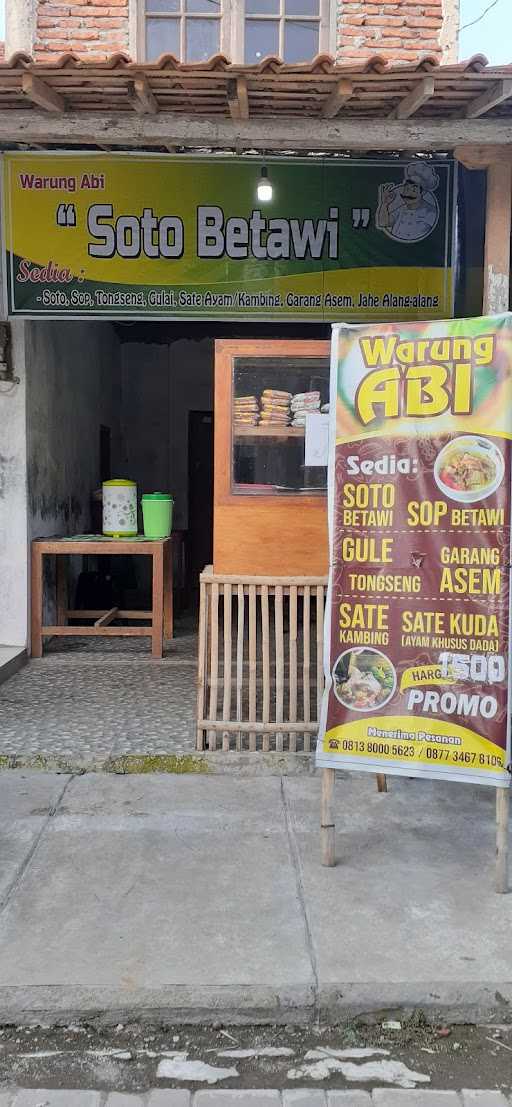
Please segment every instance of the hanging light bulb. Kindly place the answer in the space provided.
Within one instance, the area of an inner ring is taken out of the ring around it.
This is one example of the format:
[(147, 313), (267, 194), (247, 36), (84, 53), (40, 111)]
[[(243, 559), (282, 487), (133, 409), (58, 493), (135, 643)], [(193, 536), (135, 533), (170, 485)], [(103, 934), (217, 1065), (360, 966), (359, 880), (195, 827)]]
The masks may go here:
[(268, 177), (267, 168), (262, 166), (260, 177), (257, 184), (257, 197), (259, 201), (265, 203), (271, 201), (273, 196), (273, 187)]

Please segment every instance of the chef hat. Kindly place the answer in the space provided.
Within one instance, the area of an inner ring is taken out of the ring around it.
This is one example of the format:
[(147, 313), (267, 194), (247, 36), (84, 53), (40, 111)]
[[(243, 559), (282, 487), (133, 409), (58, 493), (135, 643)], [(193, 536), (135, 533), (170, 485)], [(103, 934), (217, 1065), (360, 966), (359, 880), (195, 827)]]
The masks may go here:
[(439, 184), (439, 178), (433, 166), (426, 162), (420, 161), (416, 161), (408, 164), (405, 170), (405, 178), (410, 181), (420, 185), (424, 191), (434, 190)]

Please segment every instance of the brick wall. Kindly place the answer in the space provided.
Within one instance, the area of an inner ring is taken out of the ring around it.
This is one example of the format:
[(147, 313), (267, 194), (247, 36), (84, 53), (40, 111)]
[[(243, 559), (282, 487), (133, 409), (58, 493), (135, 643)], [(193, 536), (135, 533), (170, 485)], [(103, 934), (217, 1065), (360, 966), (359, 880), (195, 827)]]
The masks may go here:
[[(357, 63), (376, 53), (395, 61), (412, 61), (422, 55), (431, 54), (453, 61), (456, 51), (456, 34), (459, 0), (338, 0), (336, 43), (332, 45), (339, 61)], [(50, 60), (66, 51), (72, 51), (90, 59), (99, 59), (120, 51), (130, 52), (129, 17), (129, 0), (7, 0), (7, 4), (33, 14), (27, 17), (33, 28), (33, 45), (25, 46), (39, 61)]]
[(38, 61), (50, 60), (64, 52), (71, 51), (92, 60), (101, 58), (120, 51), (129, 53), (129, 21), (128, 0), (59, 0), (39, 0), (37, 7), (36, 36), (33, 53)]
[(443, 39), (443, 17), (455, 16), (458, 0), (382, 0), (342, 0), (338, 10), (337, 31), (337, 59), (344, 62), (359, 62), (375, 54), (397, 61), (414, 61), (419, 55), (434, 54), (440, 59), (448, 44)]

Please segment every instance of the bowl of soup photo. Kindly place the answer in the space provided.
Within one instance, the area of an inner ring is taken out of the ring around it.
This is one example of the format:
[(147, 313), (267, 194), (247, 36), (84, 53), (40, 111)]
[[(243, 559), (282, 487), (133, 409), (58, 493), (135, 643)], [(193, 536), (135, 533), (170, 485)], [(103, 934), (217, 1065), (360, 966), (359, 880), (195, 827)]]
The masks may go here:
[(494, 493), (502, 482), (505, 470), (503, 455), (494, 442), (480, 436), (464, 435), (456, 438), (446, 444), (437, 456), (434, 467), (434, 477), (439, 490), (449, 498), (461, 503), (472, 503), (484, 499)]
[(348, 649), (338, 657), (333, 670), (333, 687), (336, 697), (345, 707), (355, 711), (368, 711), (378, 709), (386, 705), (394, 694), (396, 687), (396, 673), (394, 667), (388, 657), (380, 651), (371, 647), (365, 648)]

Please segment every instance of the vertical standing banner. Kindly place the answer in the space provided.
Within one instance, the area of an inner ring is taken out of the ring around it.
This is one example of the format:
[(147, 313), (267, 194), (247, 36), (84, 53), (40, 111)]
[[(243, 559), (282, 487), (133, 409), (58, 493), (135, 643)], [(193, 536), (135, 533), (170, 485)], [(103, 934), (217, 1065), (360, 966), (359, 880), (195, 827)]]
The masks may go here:
[(510, 741), (509, 711), (510, 523), (512, 411), (512, 314), (499, 317), (404, 325), (334, 326), (332, 339), (329, 478), (330, 576), (324, 657), (326, 682), (317, 750), (317, 765), (505, 786), (509, 783)]

